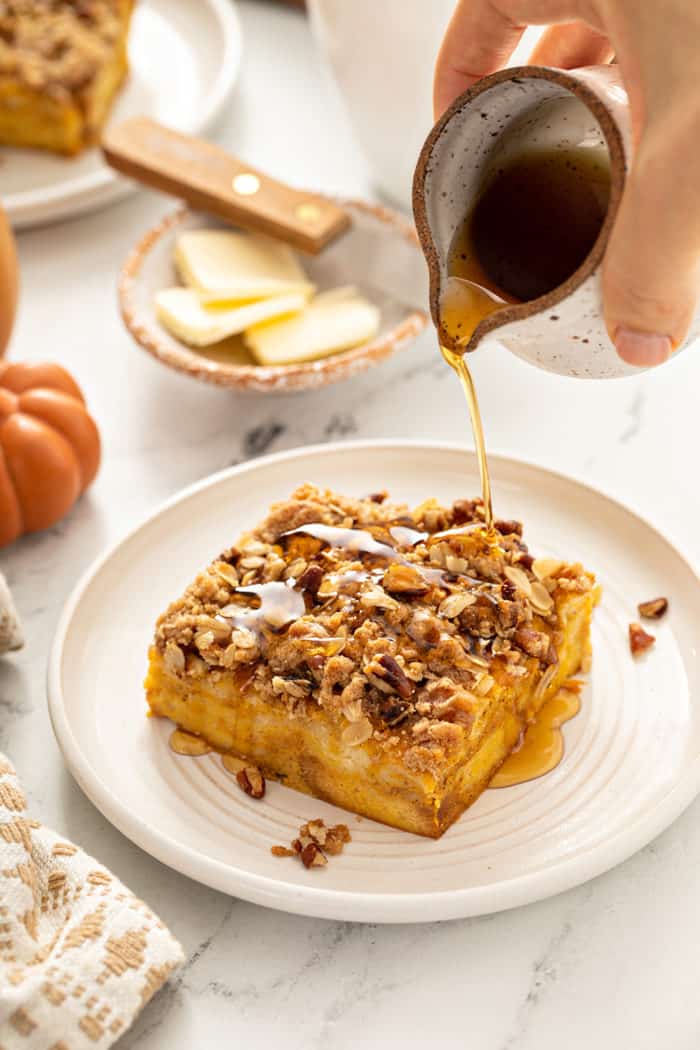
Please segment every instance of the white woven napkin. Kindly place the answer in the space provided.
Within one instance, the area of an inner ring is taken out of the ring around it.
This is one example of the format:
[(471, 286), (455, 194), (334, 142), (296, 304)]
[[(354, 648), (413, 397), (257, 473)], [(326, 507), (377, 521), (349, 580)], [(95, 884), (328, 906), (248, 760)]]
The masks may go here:
[(183, 958), (181, 948), (157, 917), (106, 869), (74, 845), (27, 816), (25, 798), (11, 763), (0, 753), (0, 1050), (106, 1050), (126, 1028)]

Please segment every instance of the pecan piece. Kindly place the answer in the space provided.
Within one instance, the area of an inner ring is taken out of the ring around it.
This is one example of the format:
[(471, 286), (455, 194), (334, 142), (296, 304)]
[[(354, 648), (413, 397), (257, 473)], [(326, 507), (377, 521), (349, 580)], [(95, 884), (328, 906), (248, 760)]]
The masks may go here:
[(292, 857), (296, 855), (296, 851), (290, 848), (278, 845), (272, 846), (270, 851), (273, 856), (278, 857)]
[(403, 699), (409, 699), (413, 690), (413, 685), (395, 658), (389, 654), (383, 654), (367, 668), (367, 673), (378, 679), (397, 693)]
[(303, 847), (300, 854), (302, 862), (306, 868), (326, 866), (328, 862), (321, 849), (312, 841)]
[(337, 855), (342, 852), (344, 845), (351, 841), (351, 835), (347, 826), (343, 824), (337, 824), (328, 829), (324, 847), (325, 852), (329, 855)]
[(236, 773), (236, 779), (239, 786), (246, 794), (255, 799), (262, 799), (265, 794), (265, 790), (266, 786), (265, 779), (260, 770), (253, 766), (247, 766)]
[(387, 697), (378, 705), (378, 715), (387, 727), (392, 728), (400, 724), (411, 713), (411, 706), (409, 703)]
[(382, 579), (382, 584), (386, 591), (392, 594), (398, 594), (406, 598), (423, 596), (429, 592), (430, 585), (418, 570), (411, 565), (395, 563), (389, 566)]
[(631, 623), (629, 626), (629, 639), (631, 654), (636, 657), (650, 648), (655, 642), (655, 637), (649, 634), (643, 629), (639, 623)]
[(322, 583), (324, 574), (320, 566), (311, 563), (299, 577), (296, 582), (296, 587), (307, 592), (313, 596), (316, 596)]
[(407, 633), (411, 639), (423, 648), (433, 648), (441, 641), (441, 625), (438, 619), (429, 612), (422, 610), (417, 610), (407, 628)]
[(505, 580), (501, 586), (501, 593), (504, 600), (509, 601), (515, 600), (517, 593), (515, 585), (509, 580)]
[(308, 822), (300, 828), (300, 834), (309, 838), (319, 846), (323, 848), (327, 836), (328, 830), (325, 825), (325, 823), (321, 818)]
[(546, 655), (543, 662), (549, 666), (558, 665), (559, 659), (556, 646), (553, 641), (551, 641)]
[(660, 619), (667, 611), (669, 603), (665, 597), (658, 598), (639, 603), (638, 608), (639, 614), (643, 617), (653, 619)]
[(477, 517), (476, 508), (476, 501), (462, 499), (454, 502), (452, 508), (452, 515), (454, 524), (458, 525), (465, 524), (472, 521)]
[(513, 640), (522, 650), (532, 657), (549, 662), (548, 658), (550, 651), (550, 638), (546, 633), (535, 630), (531, 628), (522, 627), (515, 631)]
[(522, 523), (515, 520), (496, 520), (494, 523), (494, 527), (501, 535), (517, 535), (518, 537), (522, 536), (523, 528)]

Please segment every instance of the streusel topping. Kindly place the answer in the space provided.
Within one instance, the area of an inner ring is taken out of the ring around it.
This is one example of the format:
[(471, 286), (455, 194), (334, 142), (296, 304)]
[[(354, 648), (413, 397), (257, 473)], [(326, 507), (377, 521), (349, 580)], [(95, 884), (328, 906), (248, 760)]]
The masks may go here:
[(0, 75), (13, 76), (32, 89), (45, 90), (58, 99), (69, 98), (89, 86), (104, 63), (109, 60), (120, 37), (125, 13), (129, 6), (124, 0), (0, 0)]
[(237, 671), (243, 688), (249, 683), (299, 718), (318, 705), (342, 720), (344, 742), (358, 745), (370, 740), (402, 749), (417, 768), (430, 768), (436, 749), (446, 753), (482, 732), (493, 712), (493, 691), (524, 677), (540, 675), (540, 686), (555, 673), (560, 636), (558, 604), (569, 591), (590, 591), (594, 579), (581, 568), (550, 559), (534, 560), (523, 541), (519, 522), (498, 522), (495, 536), (485, 533), (481, 500), (460, 500), (445, 508), (432, 499), (413, 509), (389, 502), (384, 492), (356, 500), (304, 484), (288, 500), (273, 506), (267, 518), (212, 564), (157, 622), (156, 643), (171, 673), (195, 678)]

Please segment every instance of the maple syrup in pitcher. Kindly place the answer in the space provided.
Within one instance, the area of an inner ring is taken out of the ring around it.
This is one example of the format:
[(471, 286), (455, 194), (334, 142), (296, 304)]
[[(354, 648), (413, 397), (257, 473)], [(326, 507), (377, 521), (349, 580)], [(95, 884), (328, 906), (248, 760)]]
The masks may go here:
[(488, 315), (510, 304), (529, 302), (549, 293), (571, 277), (589, 254), (599, 235), (608, 210), (611, 182), (608, 155), (600, 148), (538, 148), (493, 163), (487, 170), (473, 206), (455, 235), (447, 258), (448, 279), (441, 305), (441, 322), (455, 341), (466, 346), (478, 324)]

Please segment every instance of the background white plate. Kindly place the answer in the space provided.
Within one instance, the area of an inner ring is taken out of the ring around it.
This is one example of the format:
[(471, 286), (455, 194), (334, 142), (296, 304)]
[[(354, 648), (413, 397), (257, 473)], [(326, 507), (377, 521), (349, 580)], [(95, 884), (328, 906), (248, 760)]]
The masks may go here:
[[(227, 101), (239, 71), (241, 55), (241, 32), (232, 0), (139, 0), (134, 15), (129, 48), (131, 70), (126, 83), (118, 97), (109, 121), (119, 121), (135, 115), (147, 115), (184, 132), (199, 133), (211, 126)], [(64, 158), (40, 151), (3, 148), (0, 152), (0, 196), (13, 227), (23, 228), (83, 213), (123, 197), (138, 185), (120, 177), (105, 164), (97, 147), (76, 158)]]
[[(491, 456), (497, 513), (523, 519), (532, 551), (578, 559), (597, 572), (605, 592), (594, 625), (594, 667), (579, 717), (565, 727), (566, 758), (552, 774), (520, 787), (489, 791), (436, 843), (351, 816), (273, 783), (262, 803), (243, 795), (215, 757), (184, 759), (168, 751), (169, 722), (146, 719), (142, 682), (154, 620), (199, 569), (297, 484), (307, 479), (358, 496), (387, 486), (394, 497), (417, 503), (430, 494), (447, 501), (477, 493), (475, 456), (460, 447), (378, 442), (328, 445), (268, 457), (207, 479), (169, 502), (92, 568), (68, 602), (59, 625), (49, 666), (49, 703), (54, 728), (70, 770), (92, 801), (123, 833), (162, 862), (210, 886), (268, 906), (321, 917), (382, 922), (425, 921), (486, 913), (537, 900), (578, 884), (625, 859), (671, 823), (700, 789), (697, 628), (700, 617), (700, 580), (678, 551), (635, 513), (581, 483), (507, 457)], [(349, 823), (354, 842), (323, 871), (307, 871), (294, 860), (272, 858), (270, 845), (289, 842), (302, 821), (318, 816)], [(639, 601), (662, 594), (671, 598), (671, 612), (655, 627), (656, 648), (638, 663), (630, 657), (626, 629)]]

